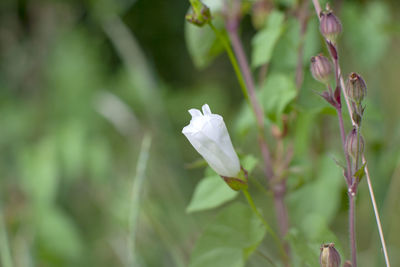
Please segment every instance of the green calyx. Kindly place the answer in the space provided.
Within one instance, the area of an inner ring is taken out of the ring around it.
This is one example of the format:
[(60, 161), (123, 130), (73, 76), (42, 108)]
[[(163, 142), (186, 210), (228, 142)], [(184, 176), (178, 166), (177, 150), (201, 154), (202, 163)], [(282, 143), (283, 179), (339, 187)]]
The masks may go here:
[(188, 22), (194, 24), (198, 26), (202, 26), (210, 22), (211, 20), (211, 13), (209, 8), (199, 0), (189, 0), (191, 4), (192, 8), (192, 12), (187, 14), (185, 18)]
[(242, 168), (238, 174), (238, 177), (229, 177), (221, 176), (231, 189), (235, 190), (236, 191), (244, 190), (248, 188), (248, 178), (247, 171)]

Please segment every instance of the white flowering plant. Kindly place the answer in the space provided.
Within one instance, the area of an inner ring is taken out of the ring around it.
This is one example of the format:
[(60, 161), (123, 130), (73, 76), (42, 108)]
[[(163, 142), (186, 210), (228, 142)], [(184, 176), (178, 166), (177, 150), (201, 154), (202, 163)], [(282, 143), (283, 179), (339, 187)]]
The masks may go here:
[[(226, 182), (230, 188), (243, 193), (257, 222), (251, 229), (240, 228), (245, 232), (255, 230), (259, 238), (243, 238), (242, 242), (249, 245), (235, 244), (236, 252), (245, 255), (247, 247), (252, 247), (248, 255), (256, 249), (266, 233), (272, 236), (278, 252), (270, 262), (273, 266), (315, 266), (317, 256), (308, 259), (306, 254), (318, 253), (307, 248), (306, 242), (321, 242), (320, 266), (341, 267), (340, 251), (343, 247), (331, 231), (299, 238), (306, 234), (301, 227), (307, 224), (311, 228), (321, 228), (328, 229), (328, 225), (320, 222), (334, 216), (335, 211), (322, 204), (317, 208), (311, 207), (321, 201), (314, 192), (324, 192), (324, 198), (330, 201), (339, 200), (342, 183), (337, 177), (343, 174), (347, 186), (349, 201), (349, 248), (351, 261), (346, 261), (345, 266), (357, 266), (355, 219), (355, 199), (359, 183), (366, 173), (369, 186), (370, 180), (364, 155), (364, 140), (361, 134), (361, 124), (365, 107), (362, 102), (366, 94), (366, 84), (360, 75), (351, 73), (346, 87), (341, 76), (337, 44), (343, 26), (328, 5), (322, 12), (318, 0), (312, 1), (319, 19), (319, 29), (331, 58), (316, 54), (318, 47), (311, 54), (310, 73), (314, 79), (326, 86), (327, 90), (319, 94), (335, 110), (339, 120), (339, 128), (346, 164), (335, 162), (343, 168), (342, 172), (325, 156), (316, 163), (320, 177), (318, 182), (308, 184), (297, 191), (290, 178), (299, 174), (294, 172), (294, 162), (302, 160), (305, 149), (296, 144), (297, 133), (292, 130), (297, 127), (301, 128), (301, 121), (305, 113), (301, 110), (300, 89), (314, 84), (305, 81), (303, 57), (307, 50), (301, 40), (307, 38), (305, 30), (309, 22), (307, 1), (298, 5), (295, 12), (302, 27), (295, 73), (289, 72), (283, 62), (288, 61), (292, 52), (285, 44), (285, 38), (294, 38), (284, 29), (293, 28), (293, 21), (277, 8), (269, 9), (259, 1), (253, 5), (253, 26), (260, 29), (252, 40), (251, 66), (248, 61), (238, 31), (242, 17), (248, 13), (246, 1), (230, 0), (218, 5), (213, 1), (190, 0), (192, 7), (187, 16), (187, 43), (195, 65), (202, 68), (209, 64), (224, 48), (229, 57), (248, 106), (242, 114), (253, 114), (250, 119), (240, 125), (248, 131), (254, 130), (262, 160), (262, 168), (268, 193), (271, 195), (277, 222), (277, 235), (257, 206), (250, 193), (252, 183), (262, 187), (241, 164), (222, 116), (212, 113), (208, 104), (202, 105), (202, 111), (193, 108), (188, 111), (192, 117), (189, 124), (183, 128), (182, 132), (212, 170)], [(209, 243), (215, 234), (232, 223), (218, 221), (217, 226), (211, 225), (199, 239), (193, 251), (190, 266), (243, 266), (248, 256), (233, 259), (226, 246), (230, 248), (233, 244)], [(191, 212), (218, 207), (238, 196), (224, 191), (221, 183), (206, 177), (198, 186), (187, 210)], [(383, 248), (386, 265), (390, 265), (371, 185), (369, 189)], [(346, 104), (353, 127), (346, 139), (342, 108)], [(254, 81), (252, 72), (253, 68), (260, 68), (259, 83)], [(327, 236), (334, 237), (336, 244), (331, 243), (323, 244)], [(233, 209), (221, 217), (238, 216)], [(229, 235), (240, 236), (239, 231), (231, 231)], [(312, 212), (312, 217), (304, 215)]]

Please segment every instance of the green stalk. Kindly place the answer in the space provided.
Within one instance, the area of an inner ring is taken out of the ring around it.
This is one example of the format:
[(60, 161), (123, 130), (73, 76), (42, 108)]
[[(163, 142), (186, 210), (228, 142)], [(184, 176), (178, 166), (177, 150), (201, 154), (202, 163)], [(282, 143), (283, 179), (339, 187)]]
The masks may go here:
[(247, 102), (248, 100), (249, 102), (248, 96), (247, 89), (241, 72), (236, 58), (229, 43), (226, 39), (224, 35), (213, 25), (211, 21), (208, 24), (214, 32), (217, 37), (218, 38), (219, 38), (223, 45), (227, 53), (233, 67), (239, 83), (244, 96)]
[(267, 231), (273, 238), (277, 244), (282, 255), (284, 261), (287, 262), (288, 258), (287, 254), (286, 254), (285, 250), (281, 241), (273, 230), (260, 213), (256, 207), (254, 202), (252, 198), (247, 189), (243, 189), (242, 191), (246, 198), (252, 210), (259, 219), (260, 219)]

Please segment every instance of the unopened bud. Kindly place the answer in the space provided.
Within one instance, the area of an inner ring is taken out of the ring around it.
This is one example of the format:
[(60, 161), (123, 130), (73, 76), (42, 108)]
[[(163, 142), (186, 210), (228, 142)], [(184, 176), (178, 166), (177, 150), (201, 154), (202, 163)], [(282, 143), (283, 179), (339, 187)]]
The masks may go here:
[[(363, 153), (364, 149), (364, 141), (361, 135), (360, 136), (359, 140), (357, 140), (358, 138), (358, 134), (356, 129), (354, 127), (351, 132), (348, 135), (346, 139), (346, 143), (345, 144), (347, 153), (354, 159), (356, 159), (357, 155), (357, 152), (361, 153), (359, 154)], [(358, 147), (358, 152), (357, 150)]]
[(349, 76), (347, 81), (346, 88), (347, 96), (357, 104), (360, 104), (361, 102), (364, 98), (367, 92), (367, 89), (366, 84), (362, 77), (353, 71)]
[(338, 36), (341, 32), (342, 30), (342, 26), (340, 21), (333, 13), (328, 7), (326, 11), (321, 11), (320, 16), (320, 31), (323, 36), (330, 42), (334, 44), (335, 44)]
[(326, 57), (321, 54), (311, 58), (311, 72), (314, 78), (319, 81), (323, 83), (328, 83), (332, 75), (332, 67), (331, 63)]
[(334, 246), (334, 243), (330, 243), (328, 244), (323, 244), (321, 247), (320, 259), (320, 263), (321, 267), (340, 267), (341, 259), (340, 255)]
[(346, 261), (343, 266), (344, 267), (352, 267), (352, 265), (350, 261)]
[(202, 26), (211, 21), (211, 13), (209, 8), (199, 0), (190, 0), (190, 1), (192, 8), (192, 13), (190, 13), (186, 14), (185, 19), (189, 22), (198, 26)]

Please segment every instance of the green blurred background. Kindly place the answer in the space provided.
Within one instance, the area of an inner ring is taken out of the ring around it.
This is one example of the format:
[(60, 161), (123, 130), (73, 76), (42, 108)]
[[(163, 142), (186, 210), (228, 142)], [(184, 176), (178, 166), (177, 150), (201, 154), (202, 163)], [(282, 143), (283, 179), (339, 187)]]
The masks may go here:
[[(185, 43), (185, 14), (190, 4), (185, 0), (88, 0), (84, 1), (2, 0), (0, 4), (0, 229), (0, 254), (3, 266), (131, 266), (132, 257), (138, 266), (187, 266), (196, 239), (219, 210), (185, 213), (195, 186), (202, 176), (204, 168), (192, 168), (199, 156), (180, 132), (189, 121), (188, 109), (208, 103), (214, 113), (223, 114), (237, 151), (259, 157), (254, 130), (243, 113), (244, 105), (240, 89), (226, 55), (221, 55), (206, 68), (196, 69)], [(400, 90), (399, 81), (400, 61), (400, 6), (398, 1), (360, 1), (334, 1), (344, 26), (340, 49), (343, 72), (357, 71), (362, 74), (368, 85), (368, 98), (363, 133), (367, 143), (367, 156), (392, 260), (392, 266), (400, 266)], [(335, 114), (311, 91), (322, 89), (311, 79), (307, 57), (325, 50), (318, 33), (317, 22), (310, 4), (310, 44), (306, 40), (305, 73), (298, 104), (304, 112), (290, 130), (297, 150), (293, 164), (300, 167), (299, 174), (290, 176), (288, 197), (293, 227), (302, 219), (303, 232), (315, 232), (314, 205), (318, 202), (322, 210), (329, 206), (326, 224), (341, 244), (343, 258), (349, 258), (347, 242), (347, 203), (343, 180), (332, 158), (333, 154), (340, 158), (340, 143)], [(365, 181), (360, 187), (357, 218), (360, 266), (383, 266), (378, 236)], [(287, 46), (274, 52), (270, 63), (293, 77), (291, 62), (296, 61), (296, 45), (286, 41)], [(317, 186), (320, 168), (337, 180), (335, 195), (329, 194), (331, 187), (309, 189), (307, 185)], [(275, 220), (270, 197), (255, 192), (257, 202), (273, 225)], [(246, 49), (250, 52), (250, 40), (256, 31), (250, 17), (245, 16), (241, 30)], [(275, 0), (275, 6), (286, 13), (296, 4), (296, 0)], [(259, 256), (250, 257), (249, 266), (270, 266)], [(254, 175), (263, 185), (261, 166), (256, 166)]]

